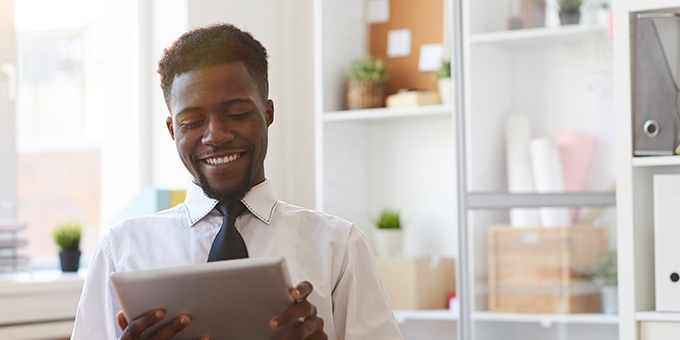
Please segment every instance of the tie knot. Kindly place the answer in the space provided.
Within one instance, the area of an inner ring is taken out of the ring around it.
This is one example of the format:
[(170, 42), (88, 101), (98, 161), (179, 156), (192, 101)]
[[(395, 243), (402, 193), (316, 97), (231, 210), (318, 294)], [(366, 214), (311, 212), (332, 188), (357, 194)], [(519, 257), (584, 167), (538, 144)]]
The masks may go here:
[(239, 200), (232, 202), (224, 202), (220, 201), (216, 207), (217, 210), (224, 216), (228, 215), (235, 218), (242, 214), (246, 209), (245, 205)]

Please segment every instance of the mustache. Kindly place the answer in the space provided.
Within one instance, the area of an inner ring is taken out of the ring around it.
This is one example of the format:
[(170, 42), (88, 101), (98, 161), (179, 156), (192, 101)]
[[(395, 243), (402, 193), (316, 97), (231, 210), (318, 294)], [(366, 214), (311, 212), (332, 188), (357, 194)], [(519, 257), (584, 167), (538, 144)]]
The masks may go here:
[[(226, 144), (222, 144), (224, 145), (216, 146), (207, 146), (207, 148), (202, 152), (196, 156), (196, 159), (201, 159), (215, 153), (232, 150), (236, 150), (238, 148), (231, 147)], [(251, 151), (249, 147), (240, 147), (238, 152), (242, 152), (243, 150), (247, 151)]]

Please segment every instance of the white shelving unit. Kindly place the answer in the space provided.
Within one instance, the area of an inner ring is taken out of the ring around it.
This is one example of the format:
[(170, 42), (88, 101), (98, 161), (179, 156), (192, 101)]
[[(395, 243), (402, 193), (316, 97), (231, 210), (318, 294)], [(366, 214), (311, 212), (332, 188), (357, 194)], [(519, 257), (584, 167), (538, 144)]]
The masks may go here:
[(477, 321), (504, 322), (538, 323), (545, 328), (551, 327), (555, 324), (585, 324), (618, 325), (618, 315), (588, 314), (547, 314), (517, 313), (504, 313), (482, 312), (474, 312), (473, 319)]
[[(404, 255), (409, 257), (438, 255), (455, 258), (457, 251), (456, 223), (457, 219), (454, 106), (449, 105), (435, 105), (398, 109), (383, 108), (360, 110), (346, 110), (345, 99), (346, 72), (351, 63), (365, 55), (367, 43), (366, 0), (314, 0), (315, 100), (315, 165), (316, 209), (351, 220), (372, 240), (373, 221), (382, 208), (391, 207), (400, 210), (404, 221)], [(405, 339), (451, 339), (456, 333), (457, 316), (448, 310), (396, 310), (395, 314)]]
[(617, 145), (621, 146), (617, 152), (617, 205), (619, 264), (620, 340), (664, 340), (675, 339), (680, 329), (680, 313), (655, 312), (653, 191), (652, 181), (654, 174), (680, 174), (680, 157), (675, 156), (655, 157), (633, 157), (633, 82), (632, 67), (636, 17), (637, 13), (652, 12), (673, 12), (680, 13), (680, 0), (616, 0), (614, 4), (614, 46), (617, 59), (615, 71), (616, 75)]
[(435, 310), (394, 310), (395, 317), (398, 323), (403, 323), (409, 320), (432, 321), (457, 321), (459, 317), (458, 313), (456, 312), (445, 309), (439, 309)]
[(395, 118), (408, 117), (433, 116), (443, 115), (444, 116), (450, 116), (453, 109), (451, 106), (443, 105), (427, 105), (429, 106), (424, 106), (409, 108), (401, 108), (395, 109), (381, 108), (357, 110), (346, 110), (323, 112), (323, 121), (327, 123), (332, 122), (354, 121)]
[[(518, 207), (610, 207), (616, 204), (615, 194), (609, 190), (615, 180), (615, 132), (601, 127), (610, 125), (615, 119), (613, 91), (613, 53), (612, 40), (605, 25), (579, 25), (511, 30), (505, 27), (513, 2), (492, 0), (462, 0), (463, 33), (464, 115), (458, 119), (458, 135), (464, 135), (458, 148), (459, 173), (465, 188), (460, 204), (459, 238), (461, 242), (460, 262), (464, 269), (459, 278), (463, 308), (459, 327), (465, 339), (618, 339), (618, 316), (598, 314), (544, 314), (500, 313), (488, 311), (487, 264), (487, 229), (489, 225), (509, 222), (508, 209)], [(554, 137), (559, 130), (574, 130), (595, 136), (597, 149), (590, 167), (590, 174), (582, 193), (514, 194), (507, 192), (504, 140), (504, 121), (509, 114), (526, 114), (531, 120), (533, 137)], [(609, 227), (612, 245), (616, 237), (616, 223), (612, 209), (607, 209), (601, 221)]]
[(573, 26), (555, 27), (549, 28), (547, 27), (495, 32), (471, 34), (468, 42), (473, 45), (494, 44), (508, 47), (515, 46), (522, 46), (547, 43), (554, 43), (569, 40), (575, 40), (588, 39), (592, 36), (605, 36), (607, 33), (607, 28), (600, 25), (571, 25)]
[(636, 312), (635, 317), (637, 321), (642, 321), (663, 322), (673, 322), (680, 323), (680, 313), (657, 312), (651, 311), (646, 312)]
[(658, 157), (633, 157), (631, 160), (631, 165), (635, 167), (646, 167), (669, 166), (675, 166), (680, 165), (680, 156), (662, 156)]
[[(460, 315), (445, 311), (394, 311), (401, 326), (416, 325), (429, 329), (430, 333), (417, 333), (422, 339), (452, 338), (455, 332), (466, 340), (507, 339), (616, 339), (618, 332), (618, 317), (595, 314), (573, 315), (545, 315), (489, 312), (486, 306), (486, 227), (491, 223), (508, 222), (507, 208), (521, 206), (612, 206), (615, 202), (615, 194), (607, 192), (615, 178), (614, 152), (615, 132), (600, 127), (610, 126), (615, 117), (613, 106), (613, 64), (612, 41), (604, 26), (577, 26), (506, 31), (504, 25), (512, 1), (484, 0), (446, 0), (453, 10), (445, 16), (451, 21), (462, 20), (461, 50), (457, 50), (454, 36), (452, 50), (463, 54), (462, 68), (453, 70), (464, 77), (464, 93), (458, 93), (460, 101), (454, 106), (437, 105), (406, 109), (344, 110), (345, 72), (350, 63), (364, 55), (366, 43), (365, 0), (315, 0), (315, 163), (316, 209), (353, 220), (371, 239), (372, 221), (382, 207), (392, 206), (401, 210), (406, 220), (404, 254), (408, 256), (439, 254), (457, 256), (459, 293), (465, 314)], [(502, 127), (504, 117), (513, 112), (527, 113), (533, 119), (535, 137), (551, 135), (563, 128), (594, 134), (599, 143), (594, 158), (592, 175), (584, 192), (569, 194), (507, 194)], [(465, 170), (464, 195), (458, 196), (460, 182), (457, 177), (460, 166)], [(460, 196), (470, 204), (458, 211)], [(466, 215), (466, 230), (460, 230), (461, 215)], [(464, 125), (459, 124), (457, 112), (465, 112)], [(611, 225), (612, 237), (616, 237), (616, 226), (612, 220)], [(610, 210), (604, 218), (614, 219)]]

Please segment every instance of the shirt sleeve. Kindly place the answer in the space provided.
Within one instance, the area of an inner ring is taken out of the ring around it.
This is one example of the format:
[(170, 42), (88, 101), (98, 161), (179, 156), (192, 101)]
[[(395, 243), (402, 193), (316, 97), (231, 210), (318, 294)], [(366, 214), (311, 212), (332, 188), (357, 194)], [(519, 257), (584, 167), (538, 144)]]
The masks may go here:
[(119, 303), (109, 279), (109, 275), (116, 271), (111, 255), (110, 236), (108, 231), (99, 242), (94, 251), (88, 267), (88, 271), (83, 290), (78, 307), (71, 340), (89, 340), (93, 339), (110, 340), (118, 339), (122, 333), (116, 322), (115, 315), (120, 309)]
[(334, 308), (333, 315), (338, 339), (352, 340), (357, 339), (402, 339), (393, 312), (391, 308), (371, 249), (364, 235), (353, 225), (349, 240), (347, 250), (338, 282), (332, 294)]

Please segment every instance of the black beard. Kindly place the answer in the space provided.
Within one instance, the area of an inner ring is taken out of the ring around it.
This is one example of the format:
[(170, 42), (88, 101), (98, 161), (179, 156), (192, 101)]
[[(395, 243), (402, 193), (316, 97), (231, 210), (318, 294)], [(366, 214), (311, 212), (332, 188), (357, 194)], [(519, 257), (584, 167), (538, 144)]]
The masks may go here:
[(223, 202), (234, 202), (242, 199), (252, 186), (252, 168), (253, 164), (251, 163), (247, 166), (245, 179), (234, 187), (224, 190), (220, 190), (213, 187), (209, 184), (205, 176), (199, 172), (197, 175), (198, 184), (202, 189), (205, 195), (210, 198)]

